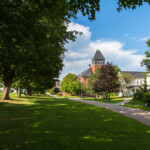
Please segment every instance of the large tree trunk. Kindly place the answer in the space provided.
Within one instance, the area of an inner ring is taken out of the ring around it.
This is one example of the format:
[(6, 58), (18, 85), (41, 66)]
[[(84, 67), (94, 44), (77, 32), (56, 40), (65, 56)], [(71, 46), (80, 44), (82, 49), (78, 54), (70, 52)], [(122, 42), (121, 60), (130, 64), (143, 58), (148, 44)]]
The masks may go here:
[(121, 89), (122, 97), (124, 97), (124, 91), (122, 90)]
[(18, 88), (18, 97), (21, 98), (21, 85), (19, 83)]
[(4, 100), (10, 99), (9, 94), (10, 87), (12, 83), (14, 72), (11, 72), (9, 76), (7, 76), (4, 80), (4, 84), (3, 95), (1, 99)]
[(24, 80), (24, 78), (20, 79), (20, 81), (18, 85), (18, 97), (21, 98), (21, 87), (22, 83)]

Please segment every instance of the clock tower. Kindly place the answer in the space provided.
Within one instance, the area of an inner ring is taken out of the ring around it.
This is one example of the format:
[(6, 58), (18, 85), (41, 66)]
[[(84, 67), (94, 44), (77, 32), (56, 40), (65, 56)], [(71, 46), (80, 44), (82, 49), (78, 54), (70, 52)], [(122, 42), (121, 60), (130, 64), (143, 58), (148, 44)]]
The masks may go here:
[(101, 52), (99, 51), (101, 50), (97, 50), (93, 58), (92, 59), (92, 70), (94, 74), (97, 67), (99, 67), (99, 68), (103, 65), (105, 64), (105, 59)]

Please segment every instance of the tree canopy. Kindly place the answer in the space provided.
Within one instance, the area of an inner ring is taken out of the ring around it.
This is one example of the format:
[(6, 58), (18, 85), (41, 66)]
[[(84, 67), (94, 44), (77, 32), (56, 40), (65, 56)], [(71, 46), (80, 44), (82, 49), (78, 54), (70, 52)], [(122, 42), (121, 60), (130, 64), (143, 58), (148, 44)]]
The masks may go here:
[(118, 6), (117, 10), (120, 11), (123, 9), (121, 8), (128, 9), (126, 8), (131, 9), (132, 9), (132, 10), (137, 8), (138, 5), (139, 7), (143, 5), (144, 3), (148, 3), (150, 6), (150, 0), (119, 0), (118, 2)]
[[(145, 51), (146, 59), (145, 58), (142, 62), (142, 65), (145, 65), (148, 71), (150, 71), (150, 49), (146, 50), (148, 51)], [(150, 46), (150, 39), (146, 42), (149, 49)]]
[(3, 81), (4, 85), (3, 99), (9, 99), (9, 90), (12, 83), (13, 82), (18, 79), (19, 80), (23, 78), (25, 82), (32, 81), (36, 86), (37, 84), (46, 88), (48, 84), (50, 88), (54, 84), (54, 79), (58, 77), (63, 66), (63, 61), (65, 49), (64, 45), (70, 40), (74, 41), (77, 33), (76, 31), (68, 31), (67, 27), (70, 21), (68, 20), (72, 17), (75, 18), (78, 11), (82, 11), (83, 15), (88, 15), (89, 19), (91, 20), (95, 19), (95, 14), (99, 9), (99, 0), (88, 1), (62, 0), (60, 1), (50, 0), (2, 0), (0, 2), (0, 61), (0, 77)]
[(76, 82), (77, 80), (77, 76), (74, 74), (70, 73), (68, 74), (64, 77), (62, 82), (61, 85), (61, 90), (64, 92), (70, 92), (69, 89), (70, 88), (69, 85), (70, 84), (73, 82)]
[(118, 74), (115, 70), (115, 66), (112, 65), (112, 63), (108, 63), (108, 61), (106, 65), (102, 65), (100, 69), (100, 73), (99, 74), (96, 78), (93, 85), (93, 90), (97, 93), (105, 93), (103, 94), (107, 97), (109, 92), (119, 92), (119, 88), (120, 84), (119, 81)]
[(120, 92), (121, 92), (123, 97), (124, 97), (126, 90), (127, 86), (134, 80), (134, 78), (131, 74), (125, 73), (121, 73), (119, 74), (120, 86)]

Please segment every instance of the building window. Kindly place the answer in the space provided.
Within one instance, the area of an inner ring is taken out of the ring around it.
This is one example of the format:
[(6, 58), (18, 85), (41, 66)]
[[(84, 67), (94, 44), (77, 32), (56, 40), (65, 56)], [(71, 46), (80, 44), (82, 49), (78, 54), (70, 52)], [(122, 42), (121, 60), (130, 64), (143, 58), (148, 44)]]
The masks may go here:
[(139, 84), (139, 81), (137, 81), (137, 84)]
[(135, 90), (133, 88), (132, 90), (133, 94)]

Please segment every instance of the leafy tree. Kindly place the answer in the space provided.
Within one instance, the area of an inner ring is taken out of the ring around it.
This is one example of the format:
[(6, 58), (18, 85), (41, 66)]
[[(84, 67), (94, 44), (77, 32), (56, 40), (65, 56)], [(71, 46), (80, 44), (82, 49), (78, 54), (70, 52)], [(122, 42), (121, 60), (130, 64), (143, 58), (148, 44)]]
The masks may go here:
[(90, 77), (88, 81), (88, 85), (87, 90), (88, 94), (92, 95), (93, 94), (94, 94), (93, 88), (93, 84), (94, 82), (95, 76), (93, 72), (92, 71)]
[[(63, 64), (62, 64), (64, 52), (66, 51), (64, 47), (65, 43), (69, 40), (75, 40), (76, 31), (67, 31), (67, 26), (71, 17), (76, 17), (77, 12), (80, 11), (85, 15), (88, 15), (90, 20), (95, 19), (95, 12), (99, 10), (99, 0), (89, 1), (83, 1), (81, 4), (81, 1), (67, 0), (58, 1), (40, 0), (1, 0), (0, 3), (0, 52), (0, 77), (4, 84), (4, 88), (3, 95), (2, 99), (9, 99), (9, 90), (14, 78), (18, 78), (22, 79), (24, 77), (24, 73), (27, 74), (31, 74), (36, 77), (35, 73), (39, 67), (44, 68), (50, 68), (52, 73), (50, 80), (52, 80), (58, 76), (62, 68)], [(47, 71), (43, 73), (47, 74)], [(31, 78), (28, 79), (31, 80)]]
[(83, 87), (80, 86), (82, 86), (82, 83), (78, 81), (74, 81), (70, 83), (69, 83), (67, 88), (67, 92), (71, 94), (72, 95), (76, 95), (81, 93), (81, 89), (82, 87), (82, 89), (84, 92)]
[(55, 94), (58, 94), (59, 92), (59, 88), (55, 87), (53, 90)]
[(135, 79), (134, 78), (131, 74), (125, 73), (121, 73), (119, 74), (120, 84), (120, 90), (122, 94), (123, 98), (124, 97), (126, 90), (127, 86), (131, 83), (133, 83), (131, 82)]
[(115, 72), (119, 73), (121, 70), (120, 69), (116, 64), (115, 66)]
[(108, 63), (107, 61), (107, 64), (102, 66), (101, 65), (99, 76), (98, 74), (98, 78), (97, 76), (93, 85), (93, 90), (97, 93), (102, 92), (104, 93), (107, 98), (109, 93), (110, 92), (114, 92), (114, 93), (119, 91), (119, 87), (120, 85), (118, 76), (116, 70), (115, 72), (115, 67), (111, 64), (113, 63)]
[(118, 8), (117, 9), (119, 12), (123, 9), (121, 8), (128, 9), (126, 8), (131, 9), (133, 10), (134, 8), (135, 10), (138, 5), (139, 7), (143, 5), (144, 3), (148, 3), (150, 6), (150, 0), (119, 0), (118, 3)]
[(70, 73), (64, 77), (62, 82), (61, 85), (61, 91), (66, 92), (66, 89), (68, 93), (69, 91), (69, 84), (70, 84), (75, 81), (77, 81), (77, 76), (74, 74)]
[(143, 83), (140, 87), (140, 90), (144, 93), (148, 92), (148, 88), (147, 79), (147, 75), (148, 74), (144, 73), (144, 85)]
[[(146, 58), (147, 59), (144, 59), (141, 63), (141, 64), (146, 66), (147, 70), (150, 71), (150, 49), (149, 49), (145, 52)], [(148, 47), (150, 47), (150, 39), (146, 42)]]
[(95, 19), (96, 11), (99, 11), (100, 7), (99, 2), (101, 1), (99, 0), (81, 0), (83, 1), (77, 0), (63, 0), (59, 1), (53, 0), (25, 0), (31, 8), (36, 8), (40, 9), (46, 8), (46, 10), (44, 9), (44, 13), (51, 16), (56, 17), (58, 16), (59, 18), (64, 16), (68, 18), (72, 17), (76, 18), (77, 13), (80, 11), (83, 15), (84, 16), (88, 15), (89, 20), (91, 20)]
[(88, 81), (88, 87), (87, 88), (88, 94), (92, 95), (95, 94), (93, 90), (93, 85), (96, 77), (98, 77), (100, 70), (98, 66), (95, 71), (95, 75), (92, 70), (90, 77)]

